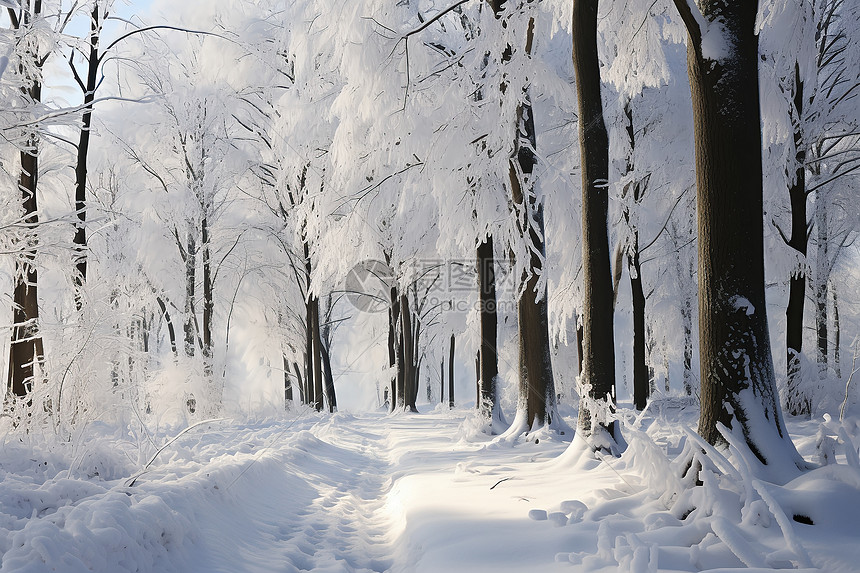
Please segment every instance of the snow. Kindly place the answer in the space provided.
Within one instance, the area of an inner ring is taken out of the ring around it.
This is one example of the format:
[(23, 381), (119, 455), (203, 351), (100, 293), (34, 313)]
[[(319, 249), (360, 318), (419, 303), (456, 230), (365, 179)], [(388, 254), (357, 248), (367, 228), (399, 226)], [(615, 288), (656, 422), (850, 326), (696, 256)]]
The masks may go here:
[[(855, 539), (860, 526), (860, 469), (850, 464), (860, 441), (855, 417), (843, 423), (788, 420), (801, 452), (809, 459), (815, 454), (816, 432), (832, 436), (836, 462), (804, 472), (782, 485), (753, 477), (732, 450), (716, 451), (681, 428), (695, 420), (695, 408), (668, 398), (642, 415), (620, 410), (628, 448), (619, 458), (594, 456), (564, 435), (547, 430), (518, 441), (476, 433), (475, 411), (422, 406), (423, 414), (334, 414), (298, 413), (265, 421), (220, 420), (195, 426), (169, 444), (141, 474), (146, 460), (180, 431), (168, 427), (144, 444), (103, 424), (93, 424), (73, 443), (8, 428), (0, 461), (0, 572), (48, 571), (149, 572), (387, 571), (398, 572), (477, 571), (677, 572), (684, 571), (854, 571), (860, 555)], [(699, 460), (701, 485), (696, 486), (682, 465), (685, 459)]]

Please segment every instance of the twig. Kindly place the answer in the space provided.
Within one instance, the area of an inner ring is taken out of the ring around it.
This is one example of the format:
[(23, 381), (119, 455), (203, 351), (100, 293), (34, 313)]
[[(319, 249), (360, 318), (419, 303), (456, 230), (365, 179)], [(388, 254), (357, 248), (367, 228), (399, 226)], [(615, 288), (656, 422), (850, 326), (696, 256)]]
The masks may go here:
[(214, 419), (207, 419), (194, 424), (186, 428), (169, 440), (157, 450), (139, 473), (132, 477), (126, 482), (125, 487), (133, 487), (137, 479), (145, 473), (149, 467), (155, 460), (159, 454), (186, 433), (192, 429), (198, 426), (209, 423), (225, 420), (225, 418), (218, 418)]

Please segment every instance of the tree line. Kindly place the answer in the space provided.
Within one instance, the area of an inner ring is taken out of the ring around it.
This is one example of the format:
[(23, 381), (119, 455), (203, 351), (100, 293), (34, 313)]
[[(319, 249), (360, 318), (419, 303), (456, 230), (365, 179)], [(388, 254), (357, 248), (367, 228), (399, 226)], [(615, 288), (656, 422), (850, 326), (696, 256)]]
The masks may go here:
[[(556, 347), (576, 343), (579, 375), (571, 391), (579, 396), (577, 431), (596, 449), (618, 454), (624, 444), (615, 416), (619, 371), (633, 370), (629, 394), (640, 411), (656, 391), (669, 391), (669, 373), (682, 371), (681, 394), (697, 395), (702, 409), (698, 432), (711, 444), (723, 440), (721, 426), (738, 430), (761, 463), (801, 462), (788, 438), (781, 413), (811, 415), (823, 384), (840, 374), (840, 307), (856, 315), (838, 295), (858, 226), (856, 208), (859, 69), (856, 56), (856, 7), (841, 0), (744, 2), (720, 0), (658, 2), (467, 0), (454, 3), (294, 1), (285, 12), (273, 4), (235, 1), (220, 9), (195, 7), (168, 24), (126, 23), (103, 40), (115, 3), (103, 0), (73, 4), (24, 0), (7, 6), (8, 61), (3, 73), (6, 203), (14, 207), (4, 226), (11, 306), (7, 408), (41, 409), (66, 425), (95, 406), (92, 392), (123, 396), (148, 410), (157, 399), (145, 384), (173, 367), (183, 380), (165, 379), (171, 396), (191, 413), (221, 410), (239, 331), (252, 340), (263, 371), (279, 373), (284, 403), (334, 411), (338, 329), (364, 328), (383, 350), (376, 378), (392, 409), (416, 410), (422, 382), (431, 397), (438, 379), (452, 404), (456, 346), (475, 351), (475, 401), (493, 432), (523, 433), (555, 422), (564, 376), (554, 365)], [(774, 367), (767, 289), (785, 290), (785, 377)], [(43, 84), (58, 62), (64, 62), (83, 102), (72, 106), (43, 101)], [(516, 378), (516, 418), (508, 425), (500, 408), (506, 371)], [(467, 270), (466, 289), (444, 289), (445, 270), (454, 262)], [(474, 302), (468, 313), (444, 313), (446, 296)], [(804, 328), (815, 331), (815, 360), (803, 357)], [(217, 13), (215, 29), (194, 25), (207, 9)], [(515, 353), (500, 347), (506, 327), (516, 334)], [(88, 32), (76, 38), (66, 29), (75, 21), (88, 21)], [(46, 272), (50, 279), (49, 303), (37, 290)], [(618, 308), (623, 295), (626, 268), (631, 309)], [(619, 313), (628, 313), (630, 323), (616, 333)], [(516, 310), (498, 312), (502, 299), (513, 300)], [(500, 275), (511, 278), (512, 289), (497, 289)]]

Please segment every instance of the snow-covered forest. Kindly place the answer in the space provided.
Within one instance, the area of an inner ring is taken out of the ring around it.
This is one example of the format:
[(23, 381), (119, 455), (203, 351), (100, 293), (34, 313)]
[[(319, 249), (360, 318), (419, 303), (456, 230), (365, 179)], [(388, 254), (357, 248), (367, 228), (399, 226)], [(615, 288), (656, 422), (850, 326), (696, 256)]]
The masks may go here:
[(860, 140), (860, 5), (854, 0), (204, 0), (0, 0), (0, 370), (6, 377), (0, 432), (0, 572), (39, 571), (626, 571), (856, 571), (860, 558)]

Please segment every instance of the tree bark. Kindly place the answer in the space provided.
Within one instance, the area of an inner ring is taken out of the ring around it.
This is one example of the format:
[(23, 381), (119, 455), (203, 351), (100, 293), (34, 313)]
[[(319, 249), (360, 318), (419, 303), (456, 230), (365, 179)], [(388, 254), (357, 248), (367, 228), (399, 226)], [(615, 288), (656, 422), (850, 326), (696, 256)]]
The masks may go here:
[[(635, 179), (625, 185), (622, 197), (624, 201), (624, 217), (629, 235), (629, 242), (627, 246), (628, 272), (630, 279), (632, 298), (633, 336), (633, 389), (634, 407), (638, 410), (644, 410), (650, 395), (651, 385), (647, 360), (645, 314), (646, 299), (644, 294), (640, 260), (639, 241), (639, 229), (635, 218), (631, 212), (631, 205), (638, 210), (644, 192), (645, 182), (639, 179)], [(626, 169), (627, 175), (634, 174), (635, 166), (633, 158), (636, 146), (632, 106), (629, 100), (625, 103), (626, 128), (630, 149)], [(619, 262), (615, 280), (620, 279), (620, 260)]]
[(755, 33), (757, 2), (738, 2), (727, 0), (705, 0), (701, 2), (702, 21), (713, 27), (708, 33), (724, 34), (721, 42), (732, 50), (718, 61), (702, 51), (702, 31), (691, 11), (697, 6), (684, 0), (674, 0), (688, 29), (688, 64), (694, 116), (698, 219), (701, 386), (701, 408), (698, 432), (712, 445), (725, 442), (717, 426), (740, 429), (750, 450), (765, 465), (784, 460), (787, 453), (797, 465), (800, 460), (786, 432), (777, 395), (767, 324), (764, 281), (763, 202), (760, 116), (758, 82), (758, 39)]
[(797, 166), (795, 170), (794, 182), (788, 187), (791, 210), (791, 237), (786, 243), (800, 255), (800, 268), (793, 270), (789, 280), (789, 292), (786, 313), (786, 343), (787, 351), (786, 364), (788, 393), (787, 408), (792, 415), (809, 415), (810, 402), (800, 387), (801, 379), (801, 368), (800, 355), (802, 351), (803, 333), (803, 319), (806, 294), (806, 259), (808, 243), (805, 170), (806, 153), (801, 126), (804, 106), (804, 92), (798, 64), (796, 62), (794, 74), (794, 96), (793, 101), (797, 117), (794, 132)]
[(178, 353), (175, 329), (166, 305), (160, 297), (156, 297), (156, 301), (164, 317), (167, 326), (169, 342), (171, 347), (171, 350), (175, 357), (177, 357)]
[[(22, 397), (27, 395), (34, 380), (35, 366), (44, 363), (44, 350), (39, 325), (38, 290), (38, 275), (35, 265), (37, 244), (36, 231), (39, 222), (37, 196), (40, 140), (38, 134), (34, 131), (28, 134), (26, 146), (20, 153), (21, 169), (18, 184), (23, 210), (22, 222), (26, 228), (26, 235), (20, 256), (16, 257), (13, 293), (13, 306), (7, 389), (15, 396)], [(42, 85), (39, 78), (43, 62), (33, 44), (25, 48), (27, 55), (35, 60), (36, 76), (27, 78), (31, 83), (22, 89), (23, 95), (29, 104), (38, 104), (41, 100)], [(41, 15), (41, 0), (34, 0), (30, 7), (25, 3), (19, 20), (13, 18), (12, 27), (18, 29), (25, 28), (29, 34), (33, 19)]]
[(196, 336), (196, 320), (195, 311), (196, 301), (195, 297), (196, 275), (196, 253), (197, 249), (196, 240), (196, 230), (189, 221), (186, 237), (186, 245), (184, 250), (186, 298), (185, 299), (184, 344), (185, 353), (187, 357), (191, 357), (195, 356)]
[(498, 371), (497, 334), (498, 329), (497, 306), (495, 283), (494, 260), (494, 248), (492, 235), (488, 235), (486, 239), (479, 244), (477, 250), (477, 279), (479, 291), (480, 317), (480, 330), (481, 342), (478, 354), (478, 371), (479, 401), (478, 406), (486, 417), (490, 417), (497, 403), (496, 387)]
[(826, 375), (828, 364), (828, 307), (829, 257), (829, 243), (827, 213), (820, 194), (815, 204), (817, 244), (815, 286), (815, 311), (817, 346), (817, 360), (819, 371), (822, 376)]
[(310, 303), (311, 309), (311, 324), (312, 346), (313, 353), (311, 362), (313, 371), (313, 403), (315, 410), (319, 412), (323, 410), (323, 386), (321, 338), (319, 316), (319, 301), (318, 297), (311, 295)]
[(75, 252), (75, 264), (76, 270), (74, 278), (76, 308), (80, 310), (83, 304), (81, 291), (87, 276), (86, 192), (88, 156), (90, 141), (93, 106), (98, 79), (99, 55), (99, 44), (101, 28), (101, 16), (98, 3), (94, 3), (91, 12), (91, 26), (89, 38), (89, 55), (87, 61), (87, 74), (86, 83), (82, 86), (84, 107), (75, 168), (75, 204), (77, 219), (73, 241)]
[(205, 210), (201, 220), (201, 232), (202, 268), (203, 280), (202, 284), (203, 304), (202, 341), (202, 352), (204, 364), (204, 376), (211, 378), (213, 371), (213, 344), (212, 337), (214, 306), (214, 291), (212, 278), (208, 210), (208, 206), (204, 205)]
[(297, 380), (297, 387), (299, 390), (300, 396), (300, 400), (302, 404), (306, 404), (307, 402), (304, 396), (305, 394), (303, 379), (302, 374), (301, 376), (302, 369), (297, 362), (293, 362), (293, 370), (296, 376)]
[(409, 307), (408, 298), (407, 294), (401, 294), (399, 298), (401, 323), (401, 340), (403, 364), (402, 367), (403, 374), (402, 395), (403, 405), (412, 412), (417, 412), (415, 401), (414, 387), (416, 383), (415, 378), (414, 358), (413, 353), (414, 347), (412, 321), (411, 311)]
[[(389, 368), (393, 369), (389, 383), (389, 396), (396, 396), (397, 376), (397, 349), (399, 306), (397, 294), (395, 287), (391, 287), (389, 294), (389, 302), (388, 318), (389, 322), (388, 327), (388, 340)], [(390, 407), (393, 412), (396, 404), (396, 399), (391, 400)]]
[(607, 411), (612, 409), (615, 396), (615, 370), (613, 312), (613, 294), (607, 226), (608, 206), (608, 161), (609, 143), (603, 116), (600, 73), (597, 45), (597, 24), (598, 0), (573, 0), (573, 61), (576, 79), (582, 182), (582, 201), (584, 300), (583, 325), (584, 329), (582, 382), (589, 388), (587, 397), (581, 401), (578, 425), (580, 431), (589, 436), (598, 427), (605, 428), (615, 440), (615, 426), (591, 409), (594, 401), (605, 402)]
[[(519, 231), (528, 249), (528, 263), (523, 294), (517, 302), (519, 325), (519, 389), (518, 410), (524, 414), (530, 427), (537, 427), (550, 422), (555, 403), (555, 392), (548, 332), (548, 316), (546, 284), (538, 292), (537, 288), (545, 257), (545, 235), (543, 209), (534, 192), (533, 174), (537, 161), (535, 153), (537, 147), (534, 117), (528, 86), (525, 86), (516, 113), (513, 154), (510, 159), (509, 178), (511, 198), (519, 217)], [(524, 49), (527, 55), (531, 56), (534, 36), (534, 19), (529, 19)], [(489, 0), (496, 18), (501, 18), (506, 8), (506, 0)], [(504, 78), (500, 90), (503, 97), (520, 97), (519, 94), (508, 93), (508, 86)], [(510, 61), (513, 50), (509, 44), (502, 55), (502, 62)]]
[(643, 288), (638, 246), (638, 231), (634, 231), (633, 242), (629, 259), (629, 264), (633, 311), (633, 372), (634, 406), (637, 410), (642, 410), (647, 406), (647, 401), (650, 396), (650, 382), (646, 356), (645, 331), (645, 311), (646, 301)]
[(321, 346), (322, 369), (325, 382), (324, 392), (329, 412), (333, 413), (337, 411), (337, 402), (329, 352), (324, 342)]
[(290, 376), (290, 364), (286, 355), (287, 354), (282, 354), (282, 362), (284, 374), (285, 407), (289, 407), (289, 403), (293, 401), (293, 393), (292, 382)]
[(450, 409), (455, 408), (454, 393), (454, 368), (455, 346), (455, 336), (452, 332), (450, 339), (449, 359), (448, 390), (448, 394), (449, 398), (448, 403)]

